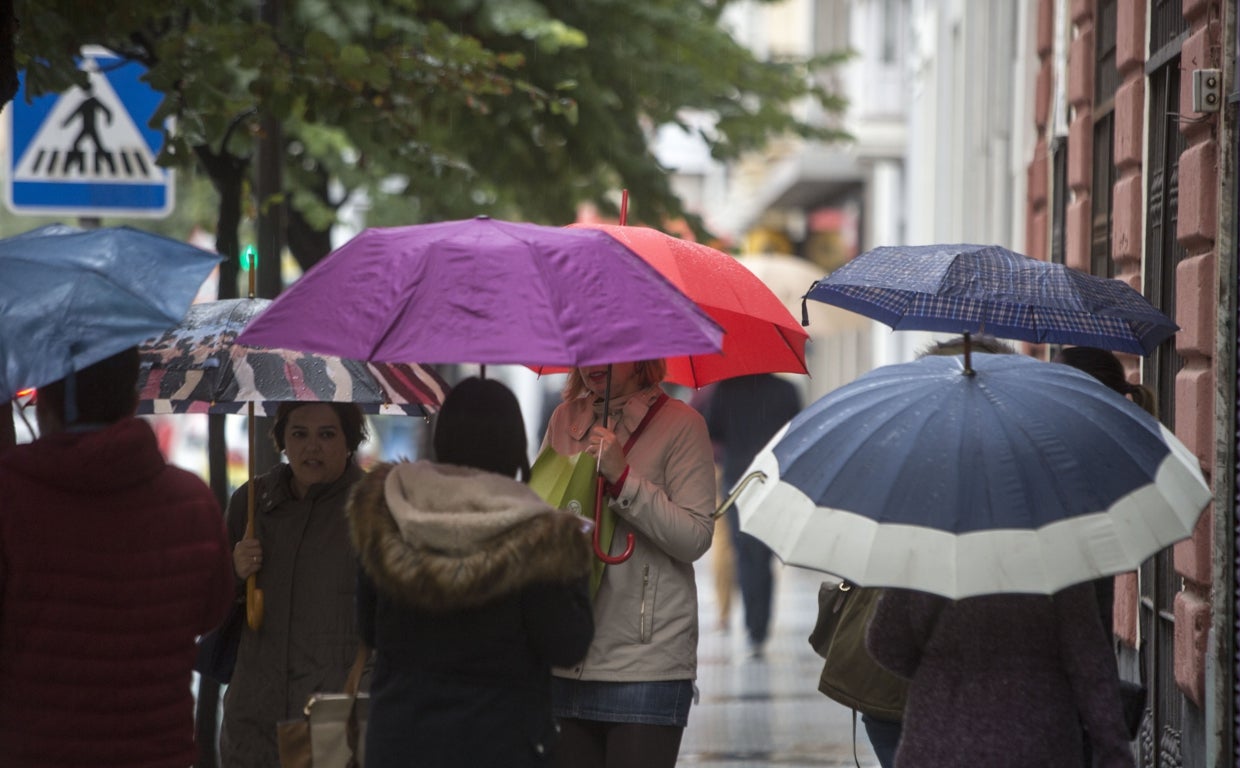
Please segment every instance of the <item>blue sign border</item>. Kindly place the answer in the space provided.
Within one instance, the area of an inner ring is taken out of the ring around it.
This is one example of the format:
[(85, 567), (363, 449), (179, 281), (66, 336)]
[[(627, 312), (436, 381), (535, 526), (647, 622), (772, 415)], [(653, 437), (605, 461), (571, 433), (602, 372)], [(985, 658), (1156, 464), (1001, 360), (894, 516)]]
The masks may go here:
[[(15, 213), (87, 216), (131, 216), (164, 217), (174, 208), (174, 172), (163, 168), (167, 180), (149, 184), (77, 181), (17, 181), (14, 177), (18, 162), (63, 94), (48, 94), (25, 103), (25, 72), (20, 72), (20, 90), (7, 109), (5, 122), (10, 140), (6, 142), (7, 156), (5, 160), (7, 175), (4, 191), (6, 206)], [(126, 60), (100, 47), (84, 50), (84, 58), (93, 59), (122, 102), (153, 155), (158, 155), (163, 145), (163, 131), (150, 127), (150, 121), (165, 96), (141, 80), (147, 68), (138, 62)]]

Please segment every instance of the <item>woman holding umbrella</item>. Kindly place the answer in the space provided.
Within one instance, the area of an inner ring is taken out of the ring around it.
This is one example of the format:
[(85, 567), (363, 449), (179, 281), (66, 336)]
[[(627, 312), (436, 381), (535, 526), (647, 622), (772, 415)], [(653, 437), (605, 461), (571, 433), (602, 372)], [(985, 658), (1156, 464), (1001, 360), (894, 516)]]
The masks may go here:
[[(351, 488), (364, 474), (355, 461), (356, 450), (367, 434), (361, 407), (351, 403), (286, 402), (277, 411), (271, 437), (288, 460), (236, 490), (228, 506), (227, 520), (239, 593), (248, 577), (254, 574), (263, 595), (263, 618), (259, 628), (243, 628), (235, 668), (226, 696), (220, 743), (221, 764), (227, 768), (268, 767), (278, 765), (276, 722), (299, 717), (311, 693), (341, 690), (358, 649), (354, 604), (356, 567), (344, 509)], [(254, 532), (247, 536), (249, 484), (255, 485)]]
[(610, 509), (616, 519), (614, 556), (632, 533), (635, 543), (630, 559), (606, 566), (594, 602), (595, 636), (585, 659), (575, 666), (553, 670), (553, 705), (562, 729), (557, 761), (562, 766), (674, 766), (695, 688), (698, 609), (693, 563), (708, 550), (712, 537), (715, 484), (712, 448), (703, 417), (689, 406), (664, 394), (660, 384), (667, 370), (664, 360), (648, 360), (604, 366), (577, 367), (570, 372), (561, 403), (552, 414), (543, 443), (564, 456), (585, 452), (595, 460), (607, 485)]

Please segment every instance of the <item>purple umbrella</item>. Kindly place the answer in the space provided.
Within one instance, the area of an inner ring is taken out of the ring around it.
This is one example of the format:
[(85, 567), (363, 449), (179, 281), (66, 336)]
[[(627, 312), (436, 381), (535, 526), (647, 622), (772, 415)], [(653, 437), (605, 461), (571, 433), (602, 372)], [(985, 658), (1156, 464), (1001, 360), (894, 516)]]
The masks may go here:
[(601, 231), (507, 222), (480, 217), (466, 220), (366, 230), (329, 255), (282, 294), (237, 337), (240, 344), (307, 351), (378, 362), (513, 364), (577, 366), (720, 352), (723, 330), (688, 298), (637, 254)]

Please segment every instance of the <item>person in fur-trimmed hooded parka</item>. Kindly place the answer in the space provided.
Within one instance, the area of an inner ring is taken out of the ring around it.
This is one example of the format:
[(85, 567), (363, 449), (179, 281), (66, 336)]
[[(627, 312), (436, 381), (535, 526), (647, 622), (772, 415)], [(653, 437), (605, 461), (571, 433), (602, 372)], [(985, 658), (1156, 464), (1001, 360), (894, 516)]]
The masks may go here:
[(557, 730), (551, 714), (550, 667), (577, 663), (587, 652), (594, 630), (588, 587), (592, 551), (579, 516), (551, 507), (525, 485), (530, 470), (520, 406), (510, 390), (495, 380), (469, 378), (454, 386), (437, 417), (434, 435), (435, 460), (378, 465), (355, 489), (348, 510), (353, 541), (360, 560), (357, 598), (360, 636), (376, 654), (365, 748), (367, 768), (398, 766), (536, 766), (548, 763)]

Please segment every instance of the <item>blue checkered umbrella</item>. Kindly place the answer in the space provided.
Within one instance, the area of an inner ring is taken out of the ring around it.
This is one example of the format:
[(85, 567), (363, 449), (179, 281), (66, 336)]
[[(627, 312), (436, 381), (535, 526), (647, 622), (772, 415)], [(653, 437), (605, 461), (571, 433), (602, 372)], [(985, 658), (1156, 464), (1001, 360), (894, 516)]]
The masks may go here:
[(973, 374), (966, 376), (962, 357), (930, 357), (873, 371), (832, 392), (801, 412), (758, 454), (748, 471), (762, 473), (736, 496), (741, 529), (765, 542), (785, 563), (831, 572), (863, 586), (912, 588), (954, 598), (1002, 592), (1051, 594), (1071, 584), (1137, 568), (1151, 554), (1189, 535), (1211, 495), (1195, 458), (1168, 430), (1138, 406), (1075, 368), (1015, 355), (973, 355)]
[(999, 246), (963, 244), (873, 248), (814, 284), (804, 298), (836, 305), (880, 321), (897, 330), (921, 330), (957, 333), (986, 333), (997, 337), (1035, 342), (1081, 345), (1145, 355), (1179, 330), (1174, 322), (1123, 281), (1093, 276), (1061, 265), (1030, 258)]

